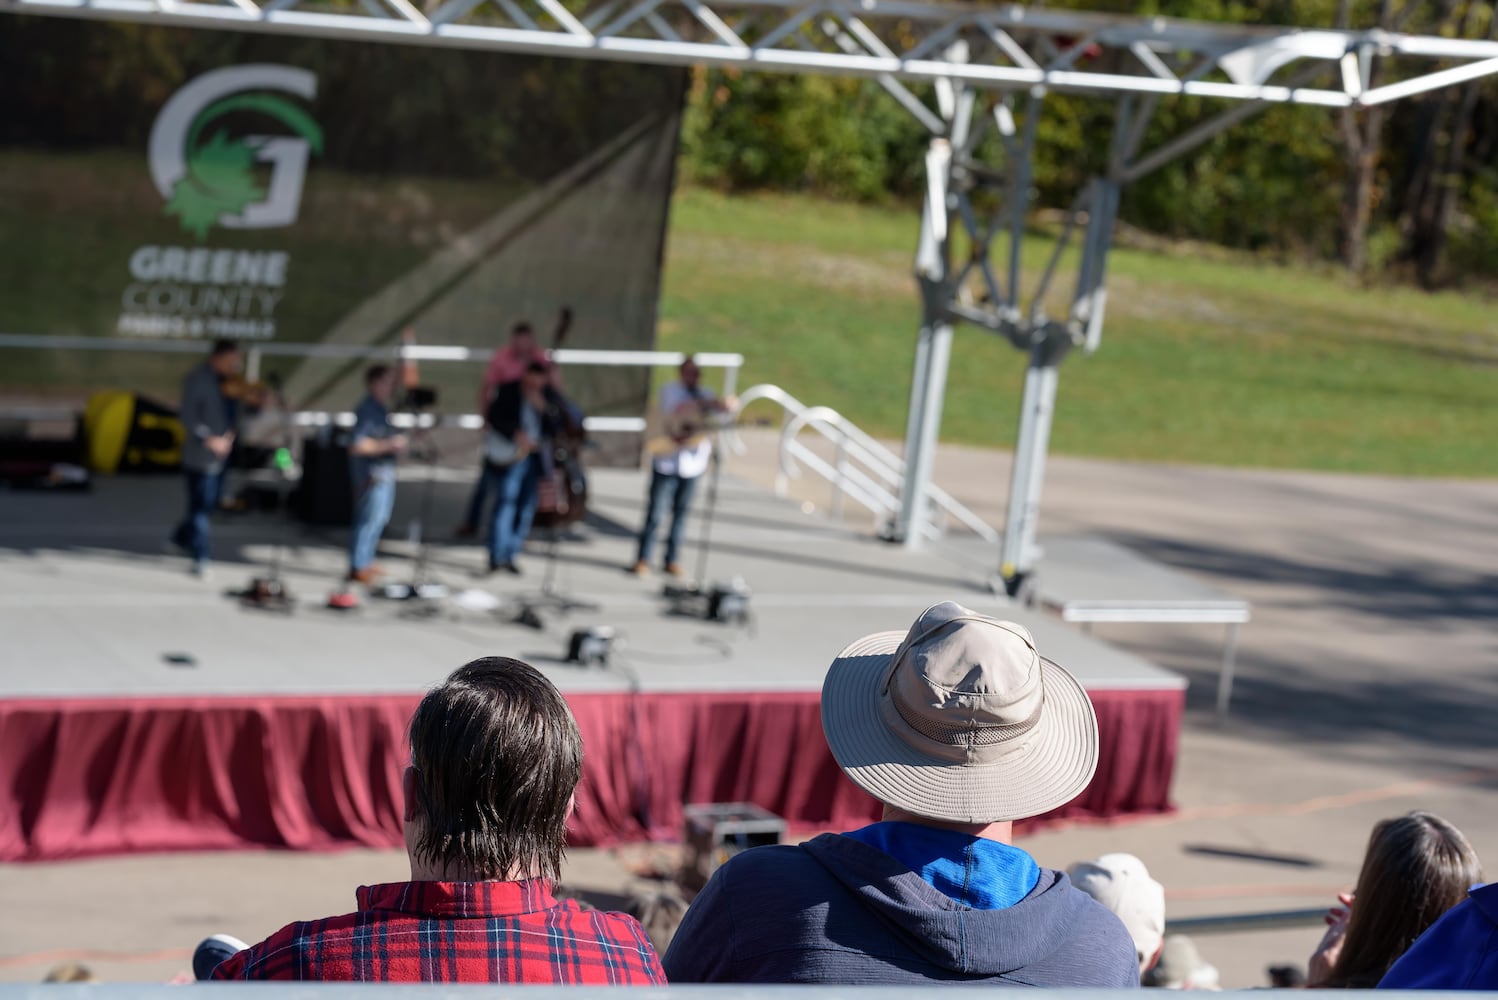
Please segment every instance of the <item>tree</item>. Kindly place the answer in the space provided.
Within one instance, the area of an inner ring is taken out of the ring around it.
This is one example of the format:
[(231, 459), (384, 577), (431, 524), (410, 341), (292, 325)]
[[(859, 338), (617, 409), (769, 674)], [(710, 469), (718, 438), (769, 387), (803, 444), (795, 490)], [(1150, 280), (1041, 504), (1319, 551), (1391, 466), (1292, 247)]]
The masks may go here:
[[(1422, 123), (1417, 144), (1412, 148), (1410, 178), (1404, 203), (1405, 233), (1404, 258), (1412, 264), (1421, 286), (1433, 288), (1444, 280), (1446, 250), (1456, 208), (1465, 188), (1469, 171), (1467, 152), (1483, 84), (1475, 82), (1426, 96), (1417, 105)], [(1449, 2), (1440, 5), (1438, 31), (1472, 38), (1486, 19), (1486, 38), (1498, 38), (1498, 18), (1489, 4), (1470, 1), (1464, 4)]]
[[(1376, 180), (1382, 154), (1385, 117), (1382, 105), (1366, 108), (1347, 108), (1340, 115), (1340, 132), (1346, 166), (1340, 229), (1340, 250), (1343, 264), (1352, 272), (1361, 274), (1367, 266), (1368, 231), (1372, 213)], [(1393, 29), (1397, 21), (1394, 0), (1380, 0), (1375, 26), (1387, 30)], [(1340, 30), (1352, 26), (1352, 0), (1338, 0), (1335, 25)], [(1405, 3), (1398, 20), (1406, 20), (1416, 8), (1416, 3)], [(1369, 75), (1368, 87), (1376, 86), (1376, 70)]]

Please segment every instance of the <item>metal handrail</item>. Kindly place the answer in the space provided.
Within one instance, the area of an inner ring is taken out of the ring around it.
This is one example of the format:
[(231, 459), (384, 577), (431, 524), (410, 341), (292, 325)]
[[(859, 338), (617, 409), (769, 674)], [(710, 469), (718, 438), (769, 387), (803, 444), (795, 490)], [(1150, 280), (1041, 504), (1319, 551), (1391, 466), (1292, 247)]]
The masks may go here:
[[(845, 493), (877, 516), (897, 513), (905, 469), (902, 458), (835, 410), (826, 406), (809, 407), (777, 385), (757, 384), (739, 396), (740, 413), (755, 401), (766, 400), (779, 405), (783, 411), (775, 488), (778, 495), (786, 494), (789, 479), (799, 477), (803, 465), (833, 485), (832, 512), (840, 517)], [(933, 509), (955, 520), (987, 542), (998, 543), (999, 532), (945, 491), (932, 485), (928, 492)], [(803, 427), (813, 429), (836, 448), (834, 461), (829, 463), (796, 439)], [(942, 534), (942, 526), (928, 522), (921, 528), (924, 537), (935, 538)], [(736, 454), (744, 454), (744, 442), (735, 434), (729, 434), (729, 445)]]
[[(899, 508), (899, 472), (889, 468), (884, 458), (852, 441), (847, 422), (838, 411), (824, 405), (804, 409), (783, 424), (780, 438), (779, 463), (781, 478), (800, 478), (801, 472), (797, 460), (830, 481), (833, 487), (832, 510), (834, 516), (842, 516), (844, 493), (878, 514), (893, 515)], [(800, 429), (810, 426), (834, 442), (835, 458), (831, 465), (796, 439)], [(940, 537), (942, 532), (938, 526), (927, 521), (921, 527), (924, 536), (933, 540)], [(850, 458), (867, 465), (884, 483), (877, 482), (850, 462)]]
[[(493, 348), (452, 345), (395, 344), (374, 346), (300, 342), (248, 341), (240, 343), (246, 358), (246, 375), (258, 379), (261, 355), (338, 359), (393, 360), (487, 363)], [(0, 349), (75, 350), (191, 354), (206, 353), (210, 343), (200, 340), (147, 340), (127, 338), (0, 333)], [(690, 355), (674, 351), (558, 349), (548, 353), (558, 365), (653, 367), (677, 366)], [(744, 362), (743, 354), (728, 352), (705, 352), (691, 355), (700, 368), (724, 368), (724, 396), (733, 396), (739, 370)], [(646, 428), (644, 417), (590, 416), (583, 421), (587, 431), (639, 433)], [(309, 411), (292, 414), (293, 423), (303, 428), (329, 425), (352, 426), (352, 413), (332, 411)], [(464, 414), (443, 419), (444, 426), (474, 429), (483, 427), (482, 415)], [(398, 414), (392, 420), (398, 426), (410, 426), (411, 416)]]
[[(240, 346), (248, 354), (344, 359), (488, 362), (493, 348), (456, 345), (397, 344), (368, 346), (361, 345), (246, 340)], [(205, 353), (210, 343), (202, 340), (148, 340), (128, 338), (0, 333), (0, 349), (89, 350), (171, 353)], [(571, 349), (561, 348), (549, 353), (553, 360), (562, 365), (653, 366), (679, 365), (689, 355), (675, 351)], [(706, 352), (692, 355), (699, 367), (737, 369), (744, 364), (744, 356), (738, 353)]]
[[(456, 345), (397, 344), (372, 346), (343, 344), (264, 341), (242, 341), (247, 378), (258, 379), (262, 355), (318, 358), (483, 363), (489, 361), (493, 348)], [(87, 350), (159, 353), (205, 353), (210, 344), (202, 340), (144, 340), (128, 338), (0, 333), (0, 349)], [(561, 349), (549, 352), (553, 361), (560, 365), (659, 367), (678, 366), (690, 355), (676, 351)], [(726, 352), (706, 352), (691, 355), (700, 368), (724, 368), (724, 395), (733, 395), (744, 355)]]

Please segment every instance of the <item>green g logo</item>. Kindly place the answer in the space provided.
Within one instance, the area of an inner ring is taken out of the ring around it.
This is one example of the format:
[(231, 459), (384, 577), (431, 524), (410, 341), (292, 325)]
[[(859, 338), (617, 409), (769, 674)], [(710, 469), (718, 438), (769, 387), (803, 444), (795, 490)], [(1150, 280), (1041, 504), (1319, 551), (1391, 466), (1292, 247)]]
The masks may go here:
[[(316, 93), (315, 74), (295, 67), (259, 64), (225, 68), (200, 75), (181, 88), (166, 102), (153, 125), (147, 152), (154, 185), (167, 202), (165, 212), (178, 218), (184, 228), (202, 240), (213, 225), (240, 229), (284, 227), (296, 221), (309, 156), (322, 153), (323, 135), (321, 128), (300, 105), (278, 94), (310, 100)], [(224, 119), (234, 113), (256, 115), (279, 126), (279, 134), (230, 135)], [(262, 186), (256, 165), (270, 165), (269, 181)]]

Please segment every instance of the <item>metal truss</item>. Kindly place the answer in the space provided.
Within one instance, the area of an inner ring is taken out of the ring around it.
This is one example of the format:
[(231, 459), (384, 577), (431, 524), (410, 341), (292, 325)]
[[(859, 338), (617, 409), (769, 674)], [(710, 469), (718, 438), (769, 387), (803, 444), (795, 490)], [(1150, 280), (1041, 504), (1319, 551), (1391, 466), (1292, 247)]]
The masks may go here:
[[(1095, 350), (1104, 324), (1106, 264), (1122, 188), (1271, 104), (1296, 104), (1341, 109), (1372, 106), (1498, 74), (1498, 42), (1360, 32), (1255, 27), (1038, 9), (1016, 4), (988, 6), (890, 0), (152, 0), (0, 0), (2, 11), (671, 65), (701, 65), (791, 73), (857, 76), (876, 80), (929, 130), (927, 192), (915, 265), (924, 307), (910, 400), (901, 506), (889, 537), (914, 546), (922, 538), (954, 323), (969, 322), (1003, 337), (1029, 355), (999, 576), (1013, 594), (1038, 561), (1035, 532), (1060, 361), (1073, 349)], [(1037, 125), (1048, 93), (1079, 93), (1110, 98), (1117, 107), (1106, 170), (1077, 193), (1045, 270), (1024, 290), (1021, 265)], [(1182, 96), (1207, 99), (1207, 118), (1152, 150), (1141, 148), (1158, 101)], [(1066, 248), (1074, 242), (1081, 248), (1068, 306), (1053, 313), (1051, 290)], [(990, 250), (1007, 242), (1007, 263), (996, 268)]]
[[(742, 69), (859, 76), (911, 82), (946, 80), (979, 88), (1151, 95), (1192, 95), (1211, 98), (1342, 107), (1380, 103), (1498, 72), (1498, 43), (1392, 34), (1251, 27), (1037, 9), (1018, 4), (983, 6), (881, 0), (228, 0), (0, 0), (0, 10), (240, 30), (352, 38), (649, 63), (730, 66)], [(1325, 79), (1295, 85), (1286, 72), (1309, 63), (1323, 68)], [(1368, 83), (1376, 61), (1384, 84), (1370, 89)], [(936, 129), (942, 124), (929, 113), (922, 118)]]

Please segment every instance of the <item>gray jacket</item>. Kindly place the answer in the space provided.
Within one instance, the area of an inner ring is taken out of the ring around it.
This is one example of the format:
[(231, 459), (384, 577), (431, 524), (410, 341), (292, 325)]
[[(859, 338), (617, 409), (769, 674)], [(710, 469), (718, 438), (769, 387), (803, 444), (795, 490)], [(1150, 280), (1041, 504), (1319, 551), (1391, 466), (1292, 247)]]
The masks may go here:
[(1072, 885), (1065, 873), (1043, 868), (1035, 888), (1016, 905), (996, 910), (975, 910), (945, 896), (893, 857), (849, 837), (829, 833), (804, 844), (756, 848), (737, 855), (719, 869), (691, 905), (662, 962), (671, 983), (803, 983), (924, 986), (942, 983), (1075, 989), (1138, 988), (1139, 972), (1134, 943), (1119, 918)]
[(209, 437), (221, 435), (233, 428), (233, 407), (221, 390), (219, 375), (205, 362), (193, 368), (184, 379), (181, 393), (180, 416), (186, 433), (182, 451), (182, 464), (185, 469), (206, 473), (215, 473), (222, 470), (224, 462), (212, 454), (204, 442)]

